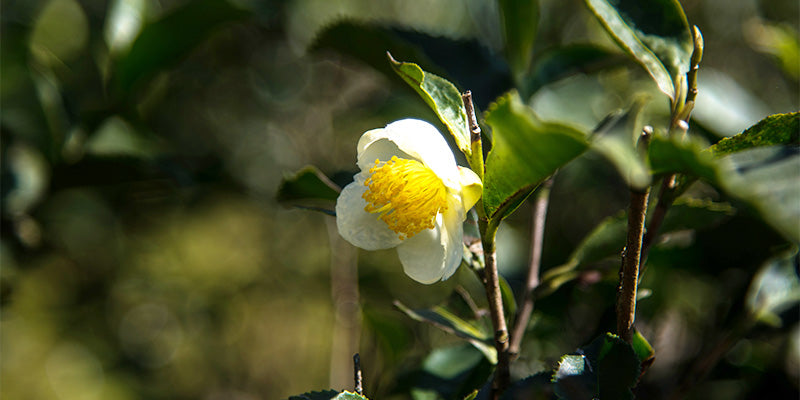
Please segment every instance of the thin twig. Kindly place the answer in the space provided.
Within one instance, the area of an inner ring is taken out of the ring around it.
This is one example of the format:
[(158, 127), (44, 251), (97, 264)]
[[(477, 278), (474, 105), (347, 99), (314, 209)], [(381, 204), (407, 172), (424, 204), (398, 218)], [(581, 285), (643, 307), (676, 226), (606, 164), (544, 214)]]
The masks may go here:
[(360, 363), (360, 357), (358, 353), (355, 353), (353, 357), (354, 367), (354, 377), (355, 385), (354, 390), (356, 394), (363, 395), (363, 388), (362, 373)]
[(499, 284), (499, 276), (497, 270), (495, 240), (498, 225), (481, 219), (481, 228), (485, 265), (485, 278), (484, 285), (489, 305), (490, 314), (495, 333), (495, 343), (498, 359), (490, 397), (493, 400), (497, 400), (502, 392), (506, 389), (510, 381), (509, 365), (510, 361), (509, 350), (509, 338)]
[(526, 283), (520, 298), (521, 307), (519, 307), (515, 319), (510, 340), (509, 353), (513, 359), (519, 356), (522, 341), (534, 307), (534, 298), (533, 294), (534, 290), (539, 284), (539, 273), (541, 262), (542, 249), (545, 223), (549, 199), (550, 190), (554, 179), (551, 177), (542, 183), (537, 193), (532, 215), (531, 238), (531, 258), (527, 274)]
[[(462, 101), (464, 105), (467, 116), (468, 127), (470, 132), (471, 154), (467, 155), (468, 161), (472, 170), (478, 175), (482, 181), (484, 177), (484, 163), (480, 125), (478, 123), (473, 103), (471, 91), (468, 90), (462, 94)], [(479, 214), (482, 214), (482, 206), (478, 210)]]
[[(617, 301), (617, 333), (624, 341), (631, 343), (635, 313), (639, 270), (641, 258), (642, 243), (649, 193), (649, 187), (643, 190), (631, 190), (628, 214), (627, 239), (620, 274), (620, 286)], [(645, 130), (640, 138), (640, 145), (646, 147), (650, 137), (649, 133)]]

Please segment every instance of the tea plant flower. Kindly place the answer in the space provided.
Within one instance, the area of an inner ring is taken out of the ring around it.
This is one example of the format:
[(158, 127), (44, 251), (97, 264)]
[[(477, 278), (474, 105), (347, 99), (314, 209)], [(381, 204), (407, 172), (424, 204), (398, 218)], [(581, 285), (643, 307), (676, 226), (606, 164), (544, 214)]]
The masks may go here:
[(370, 130), (362, 135), (357, 146), (357, 164), (360, 169), (353, 182), (345, 187), (338, 198), (336, 206), (337, 224), (340, 234), (353, 245), (368, 250), (396, 248), (405, 273), (414, 280), (426, 284), (449, 278), (460, 264), (463, 253), (463, 223), (467, 212), (481, 196), (481, 182), (477, 175), (469, 169), (457, 166), (453, 155), (445, 140), (434, 126), (424, 121), (412, 119), (405, 119), (392, 123), (381, 129)]

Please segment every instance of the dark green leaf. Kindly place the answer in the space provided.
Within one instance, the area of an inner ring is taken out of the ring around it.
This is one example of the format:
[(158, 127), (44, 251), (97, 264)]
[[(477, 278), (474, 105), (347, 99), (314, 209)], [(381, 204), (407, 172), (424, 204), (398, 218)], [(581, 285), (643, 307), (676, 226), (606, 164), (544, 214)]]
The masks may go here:
[(429, 323), (444, 331), (468, 340), (474, 346), (494, 365), (497, 361), (497, 356), (495, 348), (490, 344), (493, 339), (492, 335), (486, 332), (479, 326), (466, 321), (447, 310), (442, 307), (437, 306), (432, 309), (422, 309), (412, 310), (398, 301), (393, 302), (396, 307), (415, 320)]
[(778, 145), (789, 145), (800, 146), (800, 112), (783, 114), (777, 114), (769, 116), (743, 132), (735, 136), (723, 139), (711, 147), (711, 151), (718, 156), (752, 148), (758, 147)]
[(795, 250), (768, 260), (762, 267), (753, 280), (747, 294), (746, 301), (748, 310), (755, 319), (773, 326), (779, 327), (783, 324), (779, 314), (796, 306), (800, 303), (800, 277), (798, 277), (797, 270), (800, 263), (799, 253)]
[(643, 66), (654, 79), (660, 90), (672, 99), (676, 96), (674, 83), (678, 76), (683, 76), (688, 72), (693, 44), (692, 35), (685, 15), (678, 0), (652, 0), (648, 1), (628, 0), (585, 0), (591, 10), (614, 40), (639, 63)]
[(520, 77), (527, 72), (530, 65), (539, 19), (539, 5), (538, 0), (499, 0), (499, 7), (504, 36), (506, 57), (515, 76)]
[(485, 120), (492, 128), (492, 148), (486, 161), (483, 198), (486, 213), (493, 217), (504, 217), (511, 213), (520, 200), (529, 194), (540, 183), (561, 167), (585, 151), (587, 147), (585, 135), (575, 129), (562, 125), (540, 121), (529, 107), (524, 105), (515, 91), (504, 96), (491, 106)]
[(140, 34), (133, 43), (129, 52), (123, 55), (118, 61), (115, 68), (115, 77), (117, 85), (125, 93), (129, 92), (134, 85), (143, 80), (151, 77), (157, 72), (173, 66), (204, 40), (215, 29), (225, 23), (244, 18), (249, 13), (224, 0), (199, 0), (186, 3), (161, 19), (144, 27)]
[(510, 285), (509, 285), (507, 281), (503, 276), (499, 276), (499, 282), (501, 291), (501, 295), (505, 312), (508, 315), (515, 315), (517, 307), (516, 299)]
[(659, 174), (681, 172), (702, 178), (709, 182), (718, 182), (719, 161), (715, 159), (710, 152), (703, 151), (707, 148), (707, 143), (694, 136), (689, 136), (684, 139), (677, 137), (668, 138), (662, 135), (656, 135), (651, 139), (648, 151), (648, 157), (650, 162), (651, 170), (654, 175)]
[(523, 83), (521, 91), (524, 98), (528, 98), (542, 87), (546, 85), (579, 73), (589, 73), (613, 66), (620, 65), (624, 59), (622, 55), (594, 45), (584, 44), (576, 44), (554, 48), (540, 53), (535, 59), (531, 72)]
[(334, 399), (338, 396), (339, 392), (334, 390), (328, 390), (326, 391), (319, 391), (309, 392), (299, 395), (289, 397), (288, 400), (330, 400)]
[(284, 177), (278, 189), (276, 197), (279, 202), (296, 207), (313, 209), (325, 212), (334, 215), (332, 205), (336, 200), (341, 189), (327, 178), (323, 173), (313, 166), (306, 166), (293, 175)]
[(396, 73), (406, 81), (424, 100), (446, 126), (453, 137), (459, 149), (469, 158), (471, 154), (471, 136), (468, 126), (466, 113), (460, 91), (450, 82), (436, 75), (424, 71), (416, 64), (396, 61), (390, 56), (390, 62)]
[(561, 399), (578, 400), (599, 398), (602, 399), (634, 399), (631, 389), (637, 382), (640, 372), (640, 362), (631, 345), (625, 342), (615, 335), (608, 333), (597, 338), (590, 344), (574, 354), (563, 356), (553, 377), (556, 393)]
[(627, 112), (619, 112), (608, 117), (595, 132), (592, 137), (591, 144), (592, 149), (600, 153), (612, 163), (631, 188), (643, 189), (649, 186), (651, 179), (648, 169), (644, 161), (644, 157), (637, 148), (637, 141), (642, 131), (643, 124), (639, 122), (637, 117), (643, 105), (643, 101), (636, 101)]
[(554, 396), (554, 386), (551, 381), (552, 372), (548, 371), (544, 371), (513, 383), (501, 396), (501, 400), (551, 400)]

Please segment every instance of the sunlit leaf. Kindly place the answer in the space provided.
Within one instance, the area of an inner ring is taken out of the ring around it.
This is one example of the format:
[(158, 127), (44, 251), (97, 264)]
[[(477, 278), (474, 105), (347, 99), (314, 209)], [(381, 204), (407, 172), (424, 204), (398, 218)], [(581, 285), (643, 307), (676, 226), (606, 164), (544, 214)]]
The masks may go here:
[(613, 66), (620, 65), (624, 59), (622, 55), (594, 45), (586, 44), (574, 44), (550, 49), (538, 54), (535, 59), (530, 73), (522, 84), (521, 90), (523, 98), (527, 98), (546, 85), (579, 73), (589, 73)]
[(780, 145), (789, 145), (800, 146), (800, 112), (783, 114), (777, 114), (769, 116), (743, 132), (735, 136), (723, 139), (711, 147), (711, 151), (717, 156), (757, 147)]
[(131, 46), (130, 51), (120, 57), (115, 68), (115, 79), (121, 90), (126, 93), (141, 80), (152, 77), (155, 73), (173, 66), (207, 38), (210, 33), (223, 24), (246, 17), (248, 13), (244, 10), (236, 7), (226, 0), (200, 0), (185, 3), (164, 17), (144, 27)]
[(585, 151), (588, 145), (584, 134), (570, 127), (553, 123), (547, 123), (538, 119), (531, 109), (523, 104), (516, 91), (504, 96), (491, 106), (485, 118), (492, 129), (492, 148), (487, 158), (484, 185), (483, 201), (487, 215), (504, 217), (511, 213), (521, 201), (539, 184), (561, 167)]
[(633, 0), (585, 0), (590, 9), (617, 43), (648, 71), (658, 85), (659, 89), (672, 99), (676, 96), (674, 81), (688, 71), (693, 44), (692, 35), (685, 15), (678, 0), (653, 0), (644, 2)]
[(595, 132), (590, 141), (592, 149), (597, 151), (609, 160), (632, 189), (643, 189), (649, 185), (651, 180), (648, 169), (644, 161), (644, 157), (637, 148), (637, 140), (642, 131), (643, 124), (639, 123), (637, 119), (638, 114), (642, 107), (642, 102), (637, 102), (627, 111), (611, 115)]
[(334, 215), (333, 204), (336, 200), (341, 190), (338, 186), (329, 180), (323, 173), (313, 166), (306, 166), (292, 175), (284, 177), (278, 189), (276, 198), (279, 202), (296, 207), (312, 209)]
[(460, 91), (450, 82), (436, 75), (423, 71), (417, 64), (397, 61), (390, 57), (390, 62), (396, 73), (406, 81), (422, 98), (446, 126), (448, 130), (453, 137), (459, 149), (469, 158), (471, 151), (471, 136), (468, 126), (467, 117)]
[(330, 400), (368, 400), (367, 398), (363, 396), (356, 393), (345, 391), (333, 398)]
[(652, 359), (655, 355), (655, 351), (647, 340), (639, 331), (635, 330), (632, 338), (631, 345), (638, 358), (641, 363), (644, 363)]
[(447, 332), (468, 340), (474, 346), (494, 365), (497, 361), (497, 356), (495, 348), (489, 342), (494, 339), (490, 334), (484, 331), (481, 327), (466, 321), (447, 310), (438, 306), (431, 309), (422, 309), (412, 310), (397, 300), (394, 303), (396, 307), (415, 320), (429, 323)]
[(591, 399), (595, 397), (597, 391), (596, 386), (597, 377), (588, 362), (584, 355), (579, 354), (577, 355), (566, 355), (562, 357), (552, 378), (554, 384), (555, 392), (558, 398), (568, 400)]
[(748, 310), (755, 319), (773, 326), (779, 327), (783, 324), (779, 314), (796, 306), (800, 303), (800, 279), (797, 272), (800, 267), (800, 259), (796, 250), (795, 250), (769, 260), (764, 264), (753, 280), (746, 296), (746, 303)]
[(499, 7), (504, 36), (506, 58), (515, 76), (521, 76), (526, 73), (530, 65), (539, 19), (539, 5), (538, 0), (499, 0)]

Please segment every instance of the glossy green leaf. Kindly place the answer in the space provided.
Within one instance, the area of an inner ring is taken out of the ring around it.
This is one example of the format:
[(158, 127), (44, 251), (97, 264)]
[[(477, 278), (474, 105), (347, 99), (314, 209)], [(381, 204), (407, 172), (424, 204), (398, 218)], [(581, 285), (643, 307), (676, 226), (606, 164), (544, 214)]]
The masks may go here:
[(621, 64), (624, 60), (623, 56), (598, 46), (587, 44), (574, 44), (554, 48), (540, 53), (535, 59), (530, 73), (522, 84), (521, 90), (523, 98), (528, 98), (544, 86), (557, 81), (579, 73), (590, 73)]
[(199, 0), (185, 3), (164, 17), (144, 27), (131, 46), (130, 51), (120, 57), (115, 67), (115, 81), (124, 94), (129, 92), (135, 84), (152, 76), (157, 72), (173, 66), (204, 40), (217, 28), (225, 23), (244, 18), (249, 13), (225, 0)]
[(746, 297), (746, 304), (749, 312), (757, 320), (778, 327), (782, 326), (781, 313), (796, 307), (800, 302), (800, 280), (796, 270), (800, 262), (797, 251), (793, 250), (769, 260), (763, 265), (752, 281)]
[(422, 70), (417, 64), (405, 62), (399, 62), (390, 57), (390, 62), (396, 73), (408, 83), (422, 98), (437, 115), (447, 128), (459, 149), (469, 158), (471, 151), (471, 136), (468, 126), (467, 117), (460, 91), (450, 82), (434, 74)]
[(638, 115), (643, 106), (643, 102), (636, 102), (627, 112), (619, 112), (608, 117), (596, 130), (591, 139), (591, 148), (600, 153), (613, 164), (621, 176), (628, 184), (632, 188), (641, 190), (650, 185), (651, 179), (649, 172), (644, 160), (644, 156), (637, 148), (637, 141), (642, 131), (643, 124), (638, 121)]
[(777, 145), (789, 145), (800, 146), (800, 112), (783, 114), (777, 114), (766, 117), (755, 125), (749, 128), (740, 134), (728, 138), (724, 138), (711, 147), (711, 151), (718, 156), (752, 148)]
[(323, 173), (313, 166), (306, 166), (292, 175), (285, 176), (280, 185), (276, 197), (278, 202), (295, 207), (312, 209), (324, 212), (334, 216), (333, 204), (336, 200), (341, 190), (338, 186), (329, 180)]
[(559, 399), (570, 400), (582, 400), (595, 398), (597, 390), (596, 386), (597, 377), (585, 356), (581, 354), (575, 355), (566, 355), (562, 357), (552, 378), (555, 393)]
[(533, 47), (537, 32), (539, 17), (539, 0), (498, 0), (499, 7), (504, 36), (506, 58), (515, 76), (520, 77), (528, 71), (533, 53)]
[(511, 213), (516, 207), (533, 189), (557, 170), (585, 151), (588, 145), (584, 134), (570, 127), (553, 123), (547, 123), (539, 120), (530, 108), (524, 105), (515, 91), (502, 97), (491, 106), (485, 118), (487, 123), (492, 129), (492, 148), (486, 160), (483, 199), (486, 214), (494, 217), (504, 217)]
[(674, 82), (688, 71), (693, 44), (692, 35), (685, 15), (678, 0), (652, 0), (648, 1), (626, 0), (585, 0), (587, 5), (607, 31), (624, 50), (646, 69), (656, 82), (660, 90), (673, 99), (676, 95)]
[(421, 309), (413, 310), (398, 301), (394, 301), (394, 305), (408, 316), (415, 320), (429, 323), (444, 331), (455, 335), (465, 339), (478, 349), (492, 364), (496, 364), (497, 360), (497, 353), (491, 342), (493, 338), (491, 334), (486, 332), (479, 326), (466, 321), (442, 307), (437, 306), (431, 309)]

